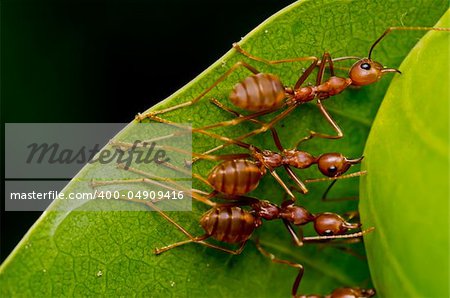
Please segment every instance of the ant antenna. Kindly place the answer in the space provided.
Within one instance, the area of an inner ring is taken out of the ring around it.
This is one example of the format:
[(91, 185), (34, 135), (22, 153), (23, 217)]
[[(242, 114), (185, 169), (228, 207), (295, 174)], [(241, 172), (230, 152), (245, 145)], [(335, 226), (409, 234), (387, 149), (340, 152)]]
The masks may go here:
[(395, 30), (401, 30), (420, 31), (428, 31), (432, 30), (437, 31), (450, 31), (450, 28), (443, 28), (425, 27), (389, 27), (389, 28), (385, 30), (383, 34), (374, 42), (369, 51), (368, 58), (369, 59), (371, 59), (371, 55), (373, 50), (375, 47), (386, 35)]

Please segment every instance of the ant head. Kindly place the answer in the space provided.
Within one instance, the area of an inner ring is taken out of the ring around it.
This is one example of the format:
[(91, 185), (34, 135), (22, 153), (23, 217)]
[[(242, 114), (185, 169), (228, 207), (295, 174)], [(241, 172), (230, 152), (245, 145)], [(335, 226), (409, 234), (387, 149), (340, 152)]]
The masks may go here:
[(336, 289), (332, 292), (331, 297), (336, 298), (367, 298), (372, 297), (376, 294), (374, 289), (369, 289), (349, 288), (339, 288), (337, 289)]
[(352, 165), (360, 163), (363, 157), (356, 159), (348, 159), (340, 153), (328, 153), (318, 156), (317, 162), (319, 169), (325, 176), (332, 177), (336, 177), (341, 175), (347, 171)]
[(345, 221), (342, 217), (338, 215), (333, 213), (326, 212), (320, 214), (315, 218), (314, 223), (314, 227), (317, 233), (322, 236), (329, 236), (340, 235), (344, 234), (347, 230), (352, 229), (358, 228), (362, 225), (358, 223), (351, 224)]
[(288, 202), (284, 202), (281, 206), (280, 214), (280, 218), (284, 219), (294, 224), (295, 225), (302, 225), (310, 222), (315, 220), (315, 216), (310, 213), (309, 211), (304, 208), (300, 206), (295, 206), (292, 201), (286, 201)]
[(371, 84), (379, 81), (384, 74), (390, 72), (395, 72), (402, 73), (398, 69), (392, 68), (385, 68), (379, 63), (369, 58), (365, 58), (357, 61), (350, 69), (349, 76), (352, 81), (352, 85), (357, 86), (363, 86)]
[(365, 59), (358, 60), (351, 68), (349, 72), (349, 76), (352, 81), (352, 85), (357, 86), (362, 86), (371, 84), (376, 82), (381, 79), (381, 78), (385, 73), (394, 72), (401, 73), (399, 70), (391, 68), (385, 68), (379, 63), (368, 58), (363, 58)]

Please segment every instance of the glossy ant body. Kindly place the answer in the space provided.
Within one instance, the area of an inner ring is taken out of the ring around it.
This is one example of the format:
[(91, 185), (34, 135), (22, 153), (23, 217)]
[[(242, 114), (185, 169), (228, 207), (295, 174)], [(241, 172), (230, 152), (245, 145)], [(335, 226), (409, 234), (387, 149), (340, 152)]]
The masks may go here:
[[(255, 230), (263, 224), (263, 219), (268, 221), (279, 219), (283, 220), (289, 233), (297, 246), (301, 246), (305, 243), (312, 242), (325, 242), (337, 239), (358, 239), (367, 233), (373, 230), (373, 228), (350, 234), (345, 233), (350, 230), (359, 228), (362, 224), (346, 222), (339, 214), (327, 212), (313, 214), (303, 207), (294, 205), (292, 200), (286, 201), (279, 206), (271, 202), (243, 196), (233, 196), (231, 201), (223, 203), (213, 203), (206, 197), (204, 192), (197, 190), (186, 190), (178, 185), (177, 190), (183, 189), (195, 199), (211, 206), (211, 209), (202, 215), (200, 223), (205, 232), (202, 236), (194, 236), (159, 208), (153, 202), (133, 199), (128, 200), (144, 204), (154, 210), (190, 239), (174, 243), (161, 248), (156, 248), (154, 252), (157, 255), (177, 247), (190, 243), (195, 243), (219, 250), (234, 255), (240, 254)], [(304, 271), (301, 264), (275, 258), (257, 243), (258, 249), (273, 262), (286, 264), (299, 270), (292, 287), (292, 295), (296, 296)], [(163, 186), (170, 190), (175, 188), (147, 178), (140, 179), (100, 181), (91, 181), (92, 188), (116, 184), (145, 183), (152, 185)], [(291, 225), (302, 226), (309, 223), (313, 223), (318, 236), (304, 237), (298, 237)], [(204, 241), (211, 238), (220, 242), (240, 245), (235, 250)], [(127, 169), (137, 174), (147, 175), (143, 172), (131, 167)], [(123, 165), (118, 166), (124, 170)]]
[[(262, 150), (255, 146), (236, 140), (209, 132), (203, 131), (206, 135), (231, 143), (249, 150), (249, 154), (244, 153), (223, 155), (193, 154), (194, 158), (193, 161), (200, 159), (215, 160), (224, 160), (213, 168), (206, 179), (198, 175), (193, 175), (198, 179), (213, 188), (215, 190), (207, 197), (212, 198), (218, 193), (220, 193), (232, 196), (239, 195), (244, 195), (257, 188), (259, 183), (262, 178), (268, 171), (284, 189), (291, 199), (296, 199), (291, 190), (276, 173), (275, 169), (279, 167), (284, 167), (288, 174), (296, 184), (298, 190), (304, 194), (308, 192), (304, 182), (295, 174), (291, 168), (304, 169), (316, 164), (321, 173), (331, 180), (336, 179), (342, 179), (359, 176), (366, 173), (362, 171), (344, 175), (351, 166), (360, 163), (363, 157), (352, 159), (348, 159), (340, 153), (335, 152), (322, 154), (316, 157), (305, 151), (294, 149), (284, 149), (275, 129), (272, 129), (272, 135), (279, 152), (275, 152), (270, 150)], [(124, 150), (136, 147), (134, 144), (117, 141), (110, 141), (112, 145)], [(307, 182), (314, 182), (319, 181), (322, 179), (311, 179)], [(141, 147), (149, 141), (143, 141), (137, 147)], [(171, 147), (172, 150), (180, 152), (184, 150)], [(163, 122), (172, 125), (177, 125), (167, 120)], [(178, 171), (182, 171), (182, 169), (171, 166)], [(330, 186), (326, 192), (332, 187)]]
[[(275, 64), (300, 61), (313, 61), (297, 81), (293, 87), (284, 87), (280, 80), (276, 75), (261, 73), (251, 65), (241, 61), (232, 66), (226, 73), (194, 99), (181, 104), (157, 111), (153, 111), (143, 114), (137, 114), (136, 119), (140, 121), (148, 118), (158, 122), (165, 122), (157, 115), (195, 104), (216, 86), (237, 69), (243, 67), (249, 70), (253, 74), (234, 86), (229, 99), (235, 106), (255, 113), (245, 116), (241, 115), (237, 118), (190, 130), (190, 131), (202, 133), (208, 129), (233, 125), (249, 120), (259, 123), (261, 127), (236, 138), (239, 141), (264, 132), (271, 129), (274, 125), (287, 116), (299, 105), (315, 100), (321, 113), (337, 134), (331, 135), (310, 131), (309, 135), (302, 140), (317, 137), (332, 139), (342, 138), (344, 135), (341, 129), (322, 104), (322, 100), (329, 98), (340, 93), (350, 86), (364, 86), (377, 82), (387, 73), (395, 72), (400, 73), (396, 68), (384, 68), (381, 63), (372, 60), (371, 56), (376, 45), (388, 34), (393, 31), (408, 30), (431, 31), (450, 31), (450, 28), (414, 27), (390, 27), (372, 44), (367, 58), (349, 56), (332, 59), (329, 53), (324, 53), (321, 59), (313, 56), (279, 60), (268, 60), (254, 56), (241, 48), (237, 43), (233, 44), (234, 49), (250, 59), (269, 64)], [(347, 77), (334, 76), (333, 63), (337, 61), (350, 60), (358, 60), (350, 69)], [(260, 122), (254, 118), (280, 110), (285, 107), (287, 108), (267, 123)], [(301, 86), (317, 66), (319, 68), (315, 85), (311, 86)], [(323, 81), (324, 72), (327, 64), (332, 76), (328, 80)], [(231, 144), (230, 141), (205, 152), (205, 154), (213, 152)]]

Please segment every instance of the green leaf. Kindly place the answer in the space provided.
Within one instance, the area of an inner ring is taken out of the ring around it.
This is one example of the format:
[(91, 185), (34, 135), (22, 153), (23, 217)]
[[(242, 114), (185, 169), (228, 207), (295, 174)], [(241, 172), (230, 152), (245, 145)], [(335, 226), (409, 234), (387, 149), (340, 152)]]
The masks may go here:
[[(141, 296), (203, 296), (207, 295), (228, 296), (285, 297), (289, 295), (293, 280), (297, 273), (295, 269), (272, 263), (258, 252), (253, 243), (249, 244), (240, 256), (231, 256), (193, 243), (158, 256), (152, 254), (152, 249), (185, 239), (183, 235), (155, 212), (151, 212), (140, 206), (142, 212), (86, 212), (76, 211), (77, 206), (71, 201), (58, 201), (45, 212), (0, 268), (1, 296), (41, 296), (122, 295), (137, 294)], [(372, 42), (389, 26), (432, 26), (448, 8), (448, 1), (421, 1), (413, 4), (409, 1), (325, 1), (299, 1), (273, 16), (243, 39), (239, 45), (255, 55), (269, 59), (316, 55), (329, 51), (333, 57), (350, 55), (365, 56)], [(306, 267), (300, 292), (329, 293), (333, 288), (344, 286), (371, 286), (366, 262), (333, 248), (310, 245), (302, 248), (294, 247), (281, 222), (265, 222), (257, 234), (265, 248), (282, 258), (301, 263)], [(361, 155), (371, 124), (392, 76), (387, 76), (375, 85), (347, 91), (326, 101), (325, 105), (345, 132), (346, 137), (338, 141), (311, 140), (303, 148), (316, 155), (327, 152), (340, 152), (353, 158)], [(305, 104), (277, 126), (283, 145), (289, 148), (310, 129), (331, 133), (331, 129), (313, 104)], [(210, 85), (234, 63), (245, 58), (231, 50), (193, 81), (153, 109), (159, 109), (192, 99)], [(402, 32), (389, 35), (376, 49), (373, 58), (390, 67), (398, 67), (422, 32)], [(229, 115), (215, 108), (206, 99), (197, 105), (162, 115), (172, 121), (191, 122), (197, 127), (227, 119)], [(313, 212), (329, 211), (343, 213), (357, 208), (357, 202), (322, 203), (319, 198), (328, 184), (311, 184), (308, 196), (299, 196), (299, 202)], [(290, 63), (274, 66), (248, 61), (261, 71), (274, 73), (280, 76), (285, 85), (293, 85), (307, 63)], [(169, 213), (177, 222), (196, 235), (203, 233), (198, 226), (199, 215), (208, 208), (194, 203), (193, 212)], [(279, 203), (283, 196), (283, 190), (268, 175), (251, 195)], [(236, 73), (216, 88), (207, 97), (214, 97), (229, 105), (226, 98), (232, 86), (249, 73), (243, 71)], [(84, 168), (64, 191), (81, 192), (90, 190), (87, 180), (98, 167), (91, 165)], [(346, 197), (358, 194), (358, 178), (338, 182), (330, 195), (334, 197)], [(194, 134), (192, 151), (201, 152), (221, 142)], [(255, 126), (246, 123), (235, 127), (215, 130), (226, 135), (240, 135)], [(248, 140), (260, 148), (275, 149), (269, 134)], [(214, 163), (200, 162), (194, 166), (194, 172), (205, 176)], [(299, 172), (300, 178), (321, 177), (314, 168)], [(112, 168), (103, 170), (109, 176), (120, 177), (124, 173)], [(62, 207), (74, 211), (65, 213), (54, 211)], [(362, 253), (361, 244), (352, 247)], [(229, 148), (223, 152), (231, 152), (237, 148)], [(195, 187), (205, 189), (199, 182)], [(314, 82), (313, 76), (307, 81)]]
[[(390, 86), (373, 125), (365, 150), (365, 167), (370, 173), (362, 180), (360, 209), (363, 222), (376, 227), (376, 231), (366, 239), (367, 253), (374, 283), (379, 294), (386, 297), (448, 297), (449, 263), (449, 188), (449, 115), (448, 102), (450, 98), (448, 86), (449, 78), (449, 32), (429, 32), (415, 47), (401, 65), (402, 75), (395, 78)], [(450, 27), (450, 11), (437, 23), (436, 27)]]

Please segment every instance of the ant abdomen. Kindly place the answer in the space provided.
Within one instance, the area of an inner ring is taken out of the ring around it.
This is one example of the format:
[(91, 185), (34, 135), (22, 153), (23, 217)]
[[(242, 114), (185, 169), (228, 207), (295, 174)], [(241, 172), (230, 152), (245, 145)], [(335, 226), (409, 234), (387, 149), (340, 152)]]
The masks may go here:
[(206, 212), (202, 217), (200, 221), (201, 225), (208, 235), (219, 241), (229, 243), (241, 243), (249, 239), (254, 231), (261, 223), (260, 219), (255, 218), (251, 213), (239, 207), (231, 206), (233, 207), (220, 207), (214, 208)]
[(245, 110), (252, 111), (259, 111), (268, 110), (280, 106), (283, 102), (283, 100), (286, 96), (284, 87), (278, 77), (272, 74), (258, 73), (259, 74), (252, 75), (248, 77), (241, 82), (235, 85), (230, 95), (230, 99), (234, 105)]
[(215, 190), (222, 193), (230, 195), (243, 195), (255, 189), (258, 185), (262, 177), (265, 173), (263, 169), (255, 163), (249, 160), (243, 159), (239, 159), (235, 160), (228, 160), (221, 163), (212, 169), (208, 177), (208, 181)]

